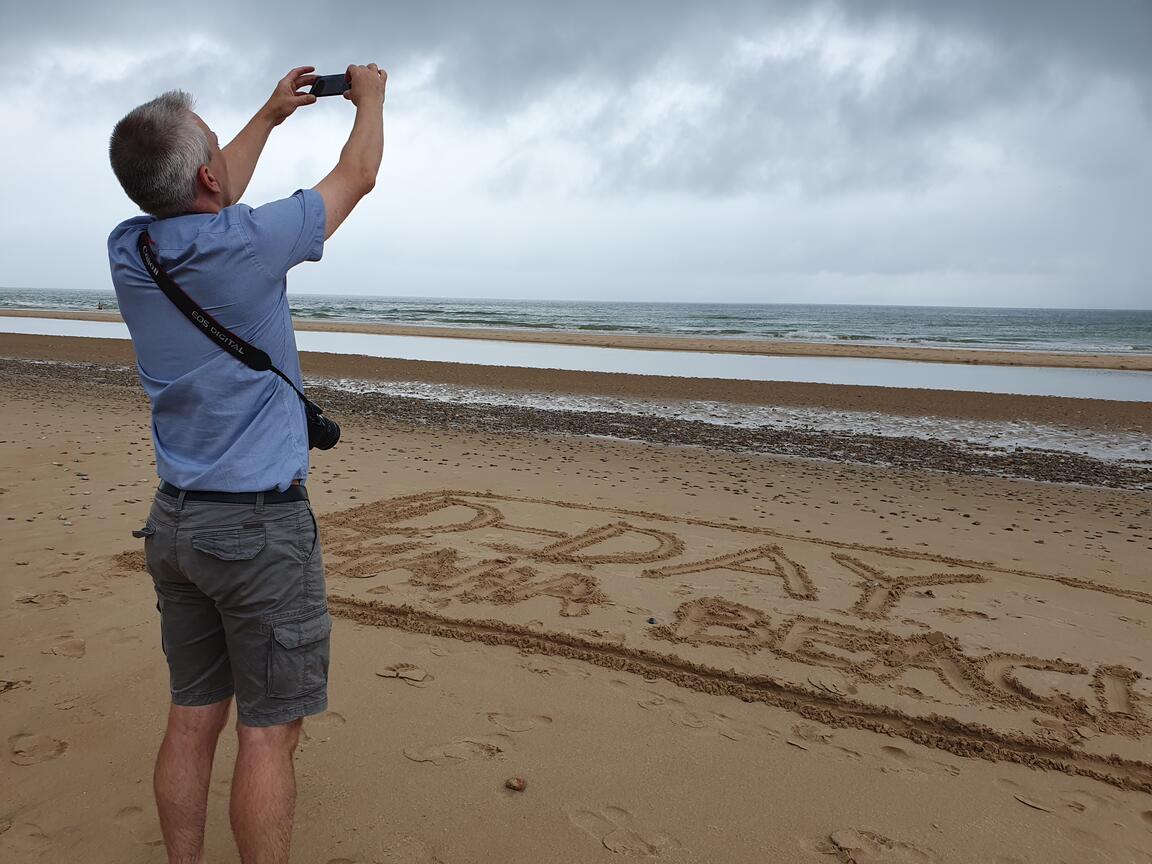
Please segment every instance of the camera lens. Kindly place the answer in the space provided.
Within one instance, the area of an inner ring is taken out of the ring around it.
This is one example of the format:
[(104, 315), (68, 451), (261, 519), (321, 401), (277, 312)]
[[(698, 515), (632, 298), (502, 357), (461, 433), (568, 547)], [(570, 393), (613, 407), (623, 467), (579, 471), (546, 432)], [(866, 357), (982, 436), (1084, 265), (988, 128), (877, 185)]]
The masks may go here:
[(324, 416), (319, 407), (312, 403), (307, 404), (307, 422), (309, 442), (309, 448), (327, 450), (332, 448), (338, 443), (341, 431), (339, 425), (334, 421)]

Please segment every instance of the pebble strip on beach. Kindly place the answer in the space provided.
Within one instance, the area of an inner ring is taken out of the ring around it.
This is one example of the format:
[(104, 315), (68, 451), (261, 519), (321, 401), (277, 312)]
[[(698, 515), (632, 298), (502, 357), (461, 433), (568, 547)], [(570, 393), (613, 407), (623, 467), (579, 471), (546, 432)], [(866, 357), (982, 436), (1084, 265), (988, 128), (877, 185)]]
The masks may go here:
[[(556, 435), (594, 436), (717, 449), (971, 475), (982, 475), (1132, 490), (1152, 490), (1152, 460), (1137, 462), (1105, 461), (1078, 454), (1015, 447), (992, 451), (973, 450), (955, 442), (912, 437), (788, 429), (745, 429), (688, 420), (597, 411), (560, 410), (500, 405), (463, 404), (374, 393), (353, 393), (312, 383), (308, 394), (340, 423), (355, 419), (375, 423)], [(117, 398), (144, 398), (134, 369), (129, 367), (5, 359), (0, 365), (0, 383), (10, 392), (41, 391), (49, 381), (53, 388), (75, 387)]]

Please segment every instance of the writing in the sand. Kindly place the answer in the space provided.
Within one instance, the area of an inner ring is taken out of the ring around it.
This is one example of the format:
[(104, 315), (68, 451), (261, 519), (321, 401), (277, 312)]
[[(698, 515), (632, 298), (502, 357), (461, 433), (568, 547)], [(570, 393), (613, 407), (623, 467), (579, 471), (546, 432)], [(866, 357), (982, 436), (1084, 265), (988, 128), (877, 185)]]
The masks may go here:
[[(1034, 710), (1065, 722), (1064, 731), (1084, 736), (1085, 730), (1139, 736), (1148, 731), (1149, 721), (1140, 708), (1131, 688), (1141, 675), (1122, 665), (1100, 664), (1092, 668), (1069, 661), (1001, 652), (977, 654), (965, 651), (957, 638), (938, 631), (909, 636), (805, 615), (779, 616), (719, 597), (705, 597), (680, 604), (671, 624), (653, 628), (651, 635), (671, 642), (728, 647), (747, 653), (768, 652), (780, 658), (846, 673), (843, 679), (889, 686), (904, 695), (923, 696), (901, 681), (911, 670), (926, 670), (953, 692), (971, 701), (992, 704), (1011, 710)], [(1051, 687), (1042, 691), (1028, 685), (1021, 676), (1029, 671), (1082, 679), (1090, 700)], [(815, 681), (812, 686), (843, 696), (852, 695), (832, 681)]]
[[(789, 665), (830, 670), (818, 684), (844, 698), (852, 687), (881, 687), (907, 698), (935, 702), (945, 693), (970, 705), (1047, 715), (1067, 734), (1110, 732), (1141, 736), (1149, 726), (1135, 688), (1140, 672), (1087, 652), (1081, 662), (972, 647), (996, 641), (1004, 627), (996, 619), (1040, 618), (1047, 603), (1061, 610), (1061, 627), (1078, 627), (1085, 592), (1092, 592), (1094, 606), (1114, 604), (1119, 618), (1125, 605), (1152, 600), (1081, 580), (1018, 571), (939, 555), (796, 536), (693, 519), (486, 494), (439, 492), (378, 502), (328, 517), (324, 525), (331, 576), (362, 579), (362, 591), (442, 607), (455, 603), (502, 605), (530, 604), (543, 615), (549, 606), (563, 619), (588, 616), (603, 633), (626, 633), (636, 622), (627, 615), (657, 613), (641, 631), (643, 637), (772, 657), (776, 671)], [(639, 589), (645, 593), (645, 612), (627, 606)], [(756, 606), (733, 602), (734, 597), (751, 598)]]

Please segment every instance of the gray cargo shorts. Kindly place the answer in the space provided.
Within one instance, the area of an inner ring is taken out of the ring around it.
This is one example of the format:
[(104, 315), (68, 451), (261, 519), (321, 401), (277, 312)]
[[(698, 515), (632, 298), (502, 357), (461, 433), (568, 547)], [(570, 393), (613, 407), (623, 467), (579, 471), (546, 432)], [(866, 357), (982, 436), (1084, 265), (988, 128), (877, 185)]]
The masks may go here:
[(308, 501), (229, 503), (175, 497), (157, 492), (145, 527), (133, 534), (144, 538), (147, 566), (157, 593), (163, 649), (169, 666), (173, 705), (205, 706), (235, 695), (240, 723), (251, 726), (272, 726), (326, 711), (331, 620), (327, 610), (324, 572), (316, 522)]

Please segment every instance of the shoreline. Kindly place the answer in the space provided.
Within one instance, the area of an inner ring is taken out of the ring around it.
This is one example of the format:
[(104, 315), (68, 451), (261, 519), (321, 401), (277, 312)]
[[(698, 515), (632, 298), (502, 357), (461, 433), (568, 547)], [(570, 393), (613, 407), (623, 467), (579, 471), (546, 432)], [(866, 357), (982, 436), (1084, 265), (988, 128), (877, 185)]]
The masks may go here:
[[(322, 321), (294, 318), (293, 323), (297, 331), (362, 333), (380, 335), (467, 339), (641, 350), (666, 350), (710, 353), (776, 356), (837, 357), (902, 360), (958, 364), (1152, 371), (1152, 354), (1067, 353), (1062, 352), (845, 344), (752, 339), (729, 339), (628, 334), (583, 333), (570, 331), (543, 332), (492, 328), (459, 328), (429, 325), (403, 325), (345, 321)], [(123, 322), (120, 313), (1, 309), (0, 316), (8, 317), (110, 322)]]
[[(612, 439), (722, 452), (965, 476), (1001, 477), (1100, 488), (1152, 491), (1152, 462), (1143, 446), (1133, 449), (1132, 442), (1152, 438), (1152, 415), (1146, 404), (1075, 400), (1052, 397), (1017, 397), (957, 392), (762, 382), (734, 382), (754, 386), (727, 390), (729, 382), (601, 373), (566, 373), (549, 370), (483, 367), (423, 361), (384, 361), (340, 355), (302, 354), (310, 395), (342, 422), (375, 423), (381, 418), (409, 429), (466, 429), (494, 435), (541, 435), (562, 440)], [(69, 337), (24, 337), (24, 350), (16, 352), (0, 337), (0, 381), (8, 392), (46, 393), (55, 387), (86, 391), (99, 401), (146, 404), (128, 346), (122, 340), (103, 340), (104, 346), (91, 346), (92, 339)], [(788, 412), (787, 402), (857, 418), (839, 429), (825, 429), (816, 417), (791, 425), (769, 421), (748, 426), (711, 421), (730, 403), (738, 414)], [(536, 404), (488, 402), (469, 398), (479, 376), (486, 376), (481, 389), (490, 394), (535, 393)], [(432, 384), (440, 389), (432, 398), (388, 391), (396, 382)], [(883, 431), (884, 419), (901, 417), (914, 425), (896, 433)], [(1067, 449), (1059, 443), (1066, 439), (1096, 442), (1096, 450)], [(607, 400), (581, 404), (577, 392)], [(1129, 456), (1119, 459), (1112, 447), (1128, 447)], [(641, 403), (656, 405), (656, 413), (646, 413)], [(968, 421), (965, 433), (952, 423)], [(1056, 435), (1045, 445), (1044, 434)]]
[[(1127, 402), (1060, 397), (832, 384), (673, 377), (609, 372), (590, 372), (382, 358), (300, 351), (305, 379), (334, 379), (420, 383), (538, 393), (559, 396), (586, 395), (659, 400), (720, 402), (758, 406), (779, 406), (876, 413), (914, 417), (936, 417), (980, 421), (1023, 421), (1089, 430), (1143, 432), (1152, 437), (1152, 411), (1147, 402)], [(136, 365), (131, 341), (115, 339), (0, 333), (0, 358), (131, 367)]]

